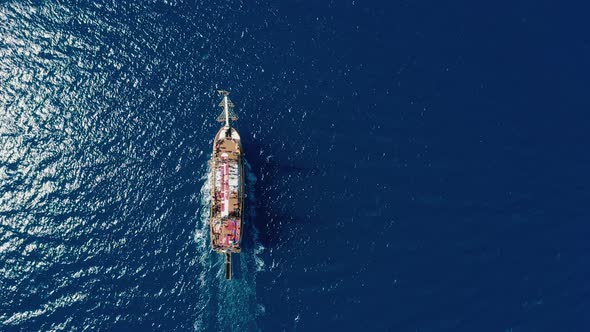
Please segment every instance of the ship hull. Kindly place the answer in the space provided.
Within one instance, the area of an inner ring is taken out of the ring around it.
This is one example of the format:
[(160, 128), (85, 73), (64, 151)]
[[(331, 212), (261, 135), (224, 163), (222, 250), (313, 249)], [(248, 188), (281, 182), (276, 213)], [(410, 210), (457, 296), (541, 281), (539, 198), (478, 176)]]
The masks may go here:
[(239, 134), (234, 128), (222, 127), (214, 138), (212, 157), (210, 163), (211, 201), (210, 231), (212, 248), (218, 252), (228, 254), (240, 252), (243, 229), (244, 195), (244, 165), (241, 141)]

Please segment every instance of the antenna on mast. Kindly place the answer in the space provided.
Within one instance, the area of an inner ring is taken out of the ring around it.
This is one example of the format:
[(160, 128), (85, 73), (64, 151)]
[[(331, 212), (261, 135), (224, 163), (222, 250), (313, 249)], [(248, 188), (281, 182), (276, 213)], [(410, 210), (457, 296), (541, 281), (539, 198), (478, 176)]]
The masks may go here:
[(228, 98), (229, 92), (224, 90), (218, 90), (217, 92), (223, 96), (223, 100), (219, 104), (220, 107), (223, 107), (223, 113), (218, 116), (217, 121), (220, 122), (225, 122), (225, 127), (229, 128), (230, 124), (229, 120), (235, 121), (239, 120), (237, 116), (232, 110), (234, 106), (233, 102)]

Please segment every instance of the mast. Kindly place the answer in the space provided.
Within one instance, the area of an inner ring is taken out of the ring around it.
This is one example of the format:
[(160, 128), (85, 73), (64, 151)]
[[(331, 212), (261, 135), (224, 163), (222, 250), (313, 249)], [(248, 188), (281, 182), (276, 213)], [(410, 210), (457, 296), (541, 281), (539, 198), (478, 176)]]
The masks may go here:
[(228, 98), (227, 94), (224, 94), (224, 100), (223, 98), (224, 104), (225, 122), (225, 126), (229, 128), (230, 124), (229, 123), (229, 113)]
[(218, 105), (223, 108), (223, 113), (218, 116), (217, 121), (220, 122), (224, 122), (226, 128), (230, 128), (230, 120), (237, 121), (238, 119), (237, 115), (233, 111), (232, 109), (234, 106), (233, 102), (228, 98), (229, 92), (224, 90), (218, 90), (219, 94), (223, 95), (223, 100)]

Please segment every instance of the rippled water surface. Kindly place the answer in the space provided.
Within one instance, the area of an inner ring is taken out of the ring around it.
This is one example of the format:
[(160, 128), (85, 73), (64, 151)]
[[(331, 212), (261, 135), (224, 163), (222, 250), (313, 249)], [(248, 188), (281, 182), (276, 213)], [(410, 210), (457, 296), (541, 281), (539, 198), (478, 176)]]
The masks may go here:
[[(590, 329), (588, 171), (586, 96), (590, 66), (585, 10), (519, 0), (510, 8), (463, 3), (346, 1), (94, 1), (0, 1), (0, 331), (45, 331), (355, 331), (366, 329), (389, 331), (584, 331)], [(232, 91), (247, 160), (247, 211), (243, 253), (235, 258), (235, 280), (223, 281), (221, 257), (209, 250), (207, 166), (216, 124), (219, 87)]]

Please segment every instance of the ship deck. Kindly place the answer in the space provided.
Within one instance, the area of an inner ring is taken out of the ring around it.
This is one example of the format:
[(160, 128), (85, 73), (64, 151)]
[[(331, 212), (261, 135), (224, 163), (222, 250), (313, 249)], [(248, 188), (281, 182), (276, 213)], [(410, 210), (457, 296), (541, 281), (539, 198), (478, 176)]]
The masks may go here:
[(214, 157), (219, 158), (222, 154), (227, 153), (230, 160), (238, 160), (241, 153), (240, 145), (238, 141), (231, 139), (220, 139), (215, 141)]
[(241, 155), (241, 145), (239, 140), (232, 137), (225, 138), (225, 131), (221, 129), (215, 139), (212, 162), (212, 172), (213, 174), (212, 183), (211, 239), (214, 250), (223, 251), (240, 252), (240, 247), (243, 205), (243, 173)]

